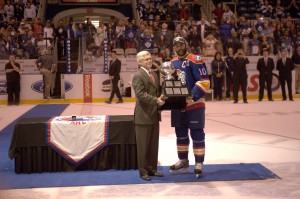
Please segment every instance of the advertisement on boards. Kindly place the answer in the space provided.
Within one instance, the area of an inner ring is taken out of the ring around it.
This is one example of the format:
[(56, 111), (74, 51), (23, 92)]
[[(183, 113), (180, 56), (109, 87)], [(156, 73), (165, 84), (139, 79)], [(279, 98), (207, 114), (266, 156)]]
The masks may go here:
[[(20, 80), (21, 91), (20, 92), (20, 100), (36, 100), (43, 99), (43, 79), (42, 75), (36, 74), (32, 75), (26, 74), (22, 74)], [(7, 95), (6, 90), (7, 92), (6, 81), (6, 76), (4, 75), (0, 75), (0, 100), (7, 100)]]

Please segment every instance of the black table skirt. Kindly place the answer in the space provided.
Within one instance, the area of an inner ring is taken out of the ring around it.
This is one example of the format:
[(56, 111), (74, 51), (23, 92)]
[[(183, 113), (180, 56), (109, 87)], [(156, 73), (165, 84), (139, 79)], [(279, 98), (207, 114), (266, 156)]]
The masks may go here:
[(99, 151), (93, 156), (79, 166), (75, 166), (71, 164), (53, 149), (46, 144), (46, 123), (49, 118), (27, 118), (19, 120), (16, 124), (9, 151), (9, 157), (15, 159), (15, 173), (29, 173), (52, 172), (62, 172), (88, 170), (104, 170), (113, 169), (122, 170), (137, 169), (137, 154), (135, 140), (135, 136), (133, 120), (133, 116), (111, 116), (109, 124), (109, 144)]

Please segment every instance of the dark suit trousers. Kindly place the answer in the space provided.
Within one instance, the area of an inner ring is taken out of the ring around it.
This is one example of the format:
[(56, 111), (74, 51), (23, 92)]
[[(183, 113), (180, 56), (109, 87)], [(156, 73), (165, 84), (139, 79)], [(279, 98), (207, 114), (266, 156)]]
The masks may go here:
[(259, 92), (259, 100), (262, 100), (264, 96), (265, 83), (267, 86), (267, 91), (268, 99), (271, 100), (272, 98), (272, 92), (271, 88), (272, 82), (272, 76), (263, 75), (259, 75), (259, 87), (260, 85)]
[(7, 87), (8, 101), (8, 105), (19, 105), (20, 99), (20, 81), (11, 81), (7, 82)]
[(234, 101), (238, 101), (238, 94), (240, 87), (241, 87), (243, 99), (243, 101), (247, 101), (247, 76), (243, 77), (245, 76), (237, 76), (239, 77), (234, 77), (233, 80), (233, 93)]
[(137, 152), (138, 158), (138, 162), (140, 175), (148, 174), (148, 170), (152, 169), (156, 170), (157, 168), (158, 157), (159, 135), (159, 124), (147, 125), (142, 125), (136, 124), (135, 126), (136, 136)]
[(122, 100), (122, 95), (121, 97), (120, 91), (118, 85), (119, 79), (115, 78), (113, 79), (112, 80), (112, 88), (111, 95), (109, 99), (111, 102), (112, 100), (113, 99), (115, 94), (116, 94), (116, 96), (120, 99), (118, 100)]
[(221, 77), (216, 77), (216, 75), (213, 75), (214, 91), (214, 98), (217, 99), (222, 100), (223, 96), (222, 98), (222, 91), (224, 78), (223, 76)]
[(286, 96), (285, 83), (287, 83), (288, 93), (290, 101), (292, 98), (293, 100), (292, 91), (292, 78), (290, 77), (280, 77), (280, 81), (282, 92), (282, 96), (284, 100), (286, 100)]
[(233, 84), (232, 76), (231, 75), (227, 75), (226, 78), (226, 98), (230, 98), (230, 94), (231, 88)]

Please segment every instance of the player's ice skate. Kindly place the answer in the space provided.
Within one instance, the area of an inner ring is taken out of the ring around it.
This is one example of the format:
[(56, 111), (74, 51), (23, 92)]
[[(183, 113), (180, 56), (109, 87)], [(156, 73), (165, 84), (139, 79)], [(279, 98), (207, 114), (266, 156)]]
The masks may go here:
[(203, 170), (203, 163), (196, 163), (195, 165), (194, 172), (196, 176), (196, 178), (200, 178), (202, 174)]
[(189, 168), (189, 160), (187, 159), (180, 159), (178, 162), (173, 165), (170, 166), (170, 173), (173, 174), (183, 174), (190, 173)]

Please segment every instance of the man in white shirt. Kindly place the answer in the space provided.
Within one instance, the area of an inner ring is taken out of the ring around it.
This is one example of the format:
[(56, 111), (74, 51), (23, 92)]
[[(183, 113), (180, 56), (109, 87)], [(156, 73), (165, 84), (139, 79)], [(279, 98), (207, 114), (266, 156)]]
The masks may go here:
[(51, 22), (49, 19), (46, 23), (46, 25), (43, 30), (44, 34), (44, 36), (43, 36), (45, 39), (50, 41), (51, 42), (52, 42), (54, 35), (54, 30), (52, 26), (51, 27)]
[(14, 9), (13, 4), (12, 6), (10, 1), (7, 1), (7, 3), (4, 7), (4, 9), (6, 13), (8, 18), (10, 18), (14, 17)]
[(37, 47), (38, 51), (38, 55), (42, 55), (45, 54), (47, 49), (51, 48), (52, 45), (51, 44), (49, 40), (45, 40), (41, 34), (38, 37)]
[(209, 27), (206, 23), (206, 19), (203, 15), (201, 18), (200, 24), (198, 25), (198, 29), (197, 27), (199, 34), (200, 32), (201, 40), (201, 44), (203, 41), (207, 36), (209, 32)]
[(36, 17), (36, 11), (35, 7), (32, 7), (30, 3), (27, 3), (25, 8), (24, 11), (24, 18), (30, 21), (34, 18)]

